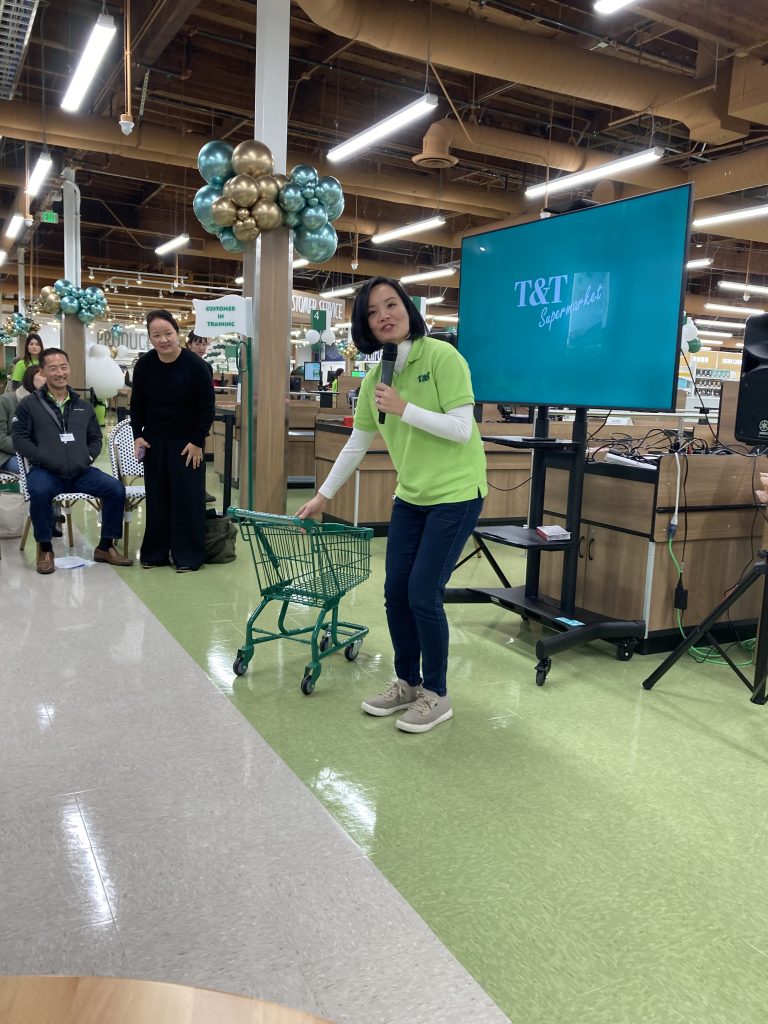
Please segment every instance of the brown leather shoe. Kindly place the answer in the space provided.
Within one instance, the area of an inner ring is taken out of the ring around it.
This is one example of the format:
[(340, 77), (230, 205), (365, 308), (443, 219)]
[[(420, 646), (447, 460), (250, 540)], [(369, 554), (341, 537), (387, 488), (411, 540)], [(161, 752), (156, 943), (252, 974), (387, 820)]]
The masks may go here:
[(54, 555), (53, 551), (38, 551), (36, 565), (36, 571), (41, 574), (52, 574), (55, 570)]
[(133, 560), (120, 554), (113, 545), (106, 551), (99, 548), (95, 548), (93, 557), (95, 562), (104, 562), (116, 566), (132, 566)]

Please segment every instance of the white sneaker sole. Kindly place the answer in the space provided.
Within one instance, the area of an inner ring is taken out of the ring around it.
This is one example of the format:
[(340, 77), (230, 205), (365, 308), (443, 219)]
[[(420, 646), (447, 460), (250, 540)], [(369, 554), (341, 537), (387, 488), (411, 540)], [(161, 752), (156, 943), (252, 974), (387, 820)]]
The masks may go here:
[(390, 708), (380, 708), (363, 701), (360, 708), (366, 713), (373, 716), (380, 717), (388, 716), (398, 712), (406, 711), (412, 705), (413, 700)]
[(428, 723), (421, 724), (419, 723), (407, 723), (400, 719), (396, 722), (396, 727), (402, 731), (417, 733), (425, 732), (430, 730), (441, 723), (451, 718), (453, 714), (451, 707), (440, 716)]

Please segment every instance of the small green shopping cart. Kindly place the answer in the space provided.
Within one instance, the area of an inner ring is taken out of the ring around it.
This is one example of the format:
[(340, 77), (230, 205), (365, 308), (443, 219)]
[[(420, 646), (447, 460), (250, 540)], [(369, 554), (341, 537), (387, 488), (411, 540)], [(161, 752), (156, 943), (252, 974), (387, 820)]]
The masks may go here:
[[(233, 672), (239, 676), (245, 673), (256, 645), (275, 639), (286, 638), (311, 646), (311, 660), (306, 666), (301, 685), (302, 694), (311, 695), (321, 671), (321, 660), (343, 649), (346, 659), (351, 662), (356, 659), (368, 627), (338, 620), (339, 602), (346, 593), (366, 580), (370, 574), (370, 544), (373, 530), (336, 524), (326, 524), (285, 516), (261, 513), (230, 507), (227, 514), (238, 524), (242, 538), (249, 545), (261, 593), (262, 600), (250, 616), (245, 626), (245, 641), (239, 649), (233, 665)], [(320, 610), (313, 625), (292, 629), (286, 627), (285, 619), (290, 603)], [(266, 607), (273, 602), (281, 602), (276, 632), (258, 628), (254, 624)]]

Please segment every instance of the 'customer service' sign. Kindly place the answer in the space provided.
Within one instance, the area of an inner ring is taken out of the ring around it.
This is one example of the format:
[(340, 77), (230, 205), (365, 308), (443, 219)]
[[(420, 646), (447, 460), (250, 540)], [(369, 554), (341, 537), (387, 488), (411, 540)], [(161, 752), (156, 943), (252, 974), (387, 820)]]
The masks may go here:
[(245, 336), (250, 336), (252, 329), (252, 299), (237, 295), (227, 295), (214, 300), (207, 301), (194, 299), (195, 318), (194, 333), (202, 337), (213, 337), (230, 333), (238, 333)]

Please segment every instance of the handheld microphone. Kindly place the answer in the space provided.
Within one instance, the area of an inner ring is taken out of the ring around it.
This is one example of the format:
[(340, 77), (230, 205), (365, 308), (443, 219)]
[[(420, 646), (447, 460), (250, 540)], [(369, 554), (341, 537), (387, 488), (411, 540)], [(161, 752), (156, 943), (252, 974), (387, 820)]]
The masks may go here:
[[(397, 356), (397, 345), (392, 343), (385, 343), (383, 346), (381, 363), (382, 365), (380, 383), (391, 386), (393, 377), (394, 367)], [(384, 424), (386, 414), (381, 410), (379, 413), (379, 424)]]

